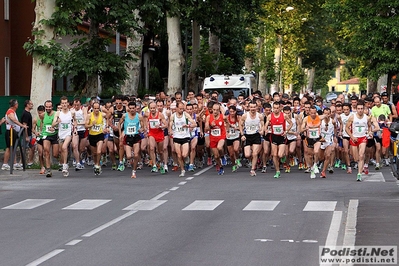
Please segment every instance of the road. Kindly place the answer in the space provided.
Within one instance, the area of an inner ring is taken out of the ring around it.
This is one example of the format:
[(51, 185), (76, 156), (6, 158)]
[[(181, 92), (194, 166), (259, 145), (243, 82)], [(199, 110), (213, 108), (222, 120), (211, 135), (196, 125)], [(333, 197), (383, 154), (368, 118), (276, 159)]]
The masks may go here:
[(282, 173), (281, 179), (274, 179), (271, 172), (250, 177), (248, 168), (242, 168), (236, 173), (230, 173), (230, 168), (226, 168), (226, 175), (218, 176), (215, 170), (208, 167), (193, 173), (187, 173), (185, 178), (179, 178), (175, 171), (165, 175), (151, 174), (149, 168), (139, 171), (137, 179), (131, 179), (129, 169), (119, 172), (105, 169), (102, 175), (96, 178), (90, 170), (74, 171), (66, 178), (56, 171), (51, 179), (38, 175), (37, 170), (17, 171), (11, 176), (5, 172), (0, 173), (0, 249), (1, 265), (152, 265), (213, 265), (318, 265), (319, 246), (330, 245), (398, 245), (399, 193), (397, 184), (387, 167), (378, 172), (372, 172), (361, 182), (356, 182), (355, 174), (349, 175), (338, 169), (334, 174), (328, 174), (326, 179), (310, 179), (308, 174), (295, 170), (288, 174)]

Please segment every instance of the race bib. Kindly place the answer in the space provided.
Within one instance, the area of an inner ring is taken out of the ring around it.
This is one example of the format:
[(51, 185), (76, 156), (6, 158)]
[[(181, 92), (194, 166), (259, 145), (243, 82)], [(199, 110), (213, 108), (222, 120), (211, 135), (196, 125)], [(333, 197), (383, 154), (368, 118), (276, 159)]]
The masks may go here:
[(186, 128), (184, 128), (181, 126), (176, 126), (175, 129), (176, 132), (185, 132)]
[(217, 136), (215, 137), (221, 136), (221, 129), (219, 128), (215, 129), (212, 129), (211, 132), (212, 137), (213, 136)]
[(283, 125), (273, 125), (273, 131), (275, 135), (282, 135), (283, 133)]
[(312, 138), (319, 138), (320, 136), (319, 129), (317, 128), (313, 128), (315, 129), (309, 129), (309, 136), (307, 137)]
[(50, 133), (54, 133), (54, 130), (51, 125), (46, 125), (46, 132)]
[(59, 127), (63, 130), (68, 130), (69, 126), (69, 123), (61, 123), (61, 127)]
[(160, 126), (160, 122), (159, 119), (151, 119), (150, 118), (149, 123), (150, 128), (158, 128)]
[(246, 133), (249, 134), (253, 134), (257, 132), (258, 128), (258, 126), (256, 125), (249, 125), (251, 126), (246, 126)]
[(365, 132), (366, 131), (366, 127), (364, 126), (355, 126), (355, 128), (356, 132), (361, 133)]
[(91, 129), (93, 132), (99, 132), (100, 130), (101, 125), (93, 125)]
[(132, 135), (137, 134), (136, 130), (136, 126), (128, 126), (126, 130), (127, 130), (127, 134), (130, 135)]
[(119, 123), (119, 121), (115, 121), (117, 122), (114, 122), (114, 126), (117, 127), (118, 127)]

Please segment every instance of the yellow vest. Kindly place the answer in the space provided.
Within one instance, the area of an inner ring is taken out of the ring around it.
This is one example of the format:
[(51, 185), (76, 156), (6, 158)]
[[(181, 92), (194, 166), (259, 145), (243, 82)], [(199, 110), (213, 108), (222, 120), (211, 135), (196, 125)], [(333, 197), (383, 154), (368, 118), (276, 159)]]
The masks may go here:
[(99, 112), (99, 116), (96, 121), (94, 114), (95, 113), (91, 113), (90, 118), (89, 124), (90, 124), (94, 121), (95, 121), (94, 125), (89, 129), (89, 134), (92, 135), (98, 135), (102, 133), (103, 133), (103, 117), (101, 112)]

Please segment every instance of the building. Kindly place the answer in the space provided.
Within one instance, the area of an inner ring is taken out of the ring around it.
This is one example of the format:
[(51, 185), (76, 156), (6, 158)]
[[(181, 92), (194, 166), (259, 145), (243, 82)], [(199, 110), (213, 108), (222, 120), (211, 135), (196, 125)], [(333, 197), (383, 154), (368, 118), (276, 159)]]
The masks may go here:
[(31, 86), (32, 58), (25, 53), (27, 52), (23, 49), (23, 45), (30, 37), (31, 39), (32, 23), (35, 19), (35, 3), (30, 0), (0, 0), (0, 15), (3, 19), (0, 19), (0, 36), (2, 36), (2, 40), (0, 43), (0, 96), (16, 95), (29, 96)]

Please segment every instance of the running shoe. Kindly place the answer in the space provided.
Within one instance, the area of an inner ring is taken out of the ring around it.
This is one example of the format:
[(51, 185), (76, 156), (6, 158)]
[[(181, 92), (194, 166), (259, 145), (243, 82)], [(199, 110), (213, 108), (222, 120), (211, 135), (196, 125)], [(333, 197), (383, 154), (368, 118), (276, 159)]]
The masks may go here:
[(299, 163), (298, 168), (300, 170), (304, 170), (305, 169), (303, 163)]
[(355, 163), (353, 167), (354, 169), (358, 169), (358, 163)]
[(46, 172), (46, 177), (48, 178), (52, 177), (52, 173), (50, 169), (47, 169)]
[(389, 160), (390, 159), (383, 159), (384, 166), (389, 166), (390, 165)]
[(124, 171), (125, 167), (123, 163), (120, 163), (118, 166), (117, 170), (120, 171)]
[(194, 165), (193, 164), (189, 164), (188, 169), (189, 172), (193, 172), (194, 170)]
[(285, 171), (286, 173), (290, 173), (290, 170), (291, 166), (289, 165), (287, 165)]
[(290, 157), (289, 164), (291, 166), (295, 166), (295, 162), (293, 157)]
[(75, 166), (75, 171), (78, 171), (84, 169), (84, 166), (79, 163), (78, 162)]
[(254, 169), (251, 169), (250, 174), (250, 176), (256, 176), (256, 173)]
[(274, 178), (278, 179), (280, 176), (280, 171), (276, 171), (275, 176), (274, 174)]
[(351, 167), (348, 167), (347, 169), (347, 173), (350, 174), (352, 173), (352, 171)]
[(336, 159), (334, 167), (336, 168), (340, 168), (340, 160), (338, 159)]
[(151, 170), (152, 173), (154, 173), (158, 172), (158, 169), (156, 165), (153, 165), (152, 169)]
[(13, 169), (16, 170), (23, 170), (23, 166), (20, 164), (17, 163), (13, 165)]
[(166, 165), (164, 165), (164, 172), (167, 173), (168, 171), (168, 166)]
[(212, 158), (210, 157), (208, 157), (207, 162), (208, 167), (209, 166), (212, 165)]
[(221, 159), (222, 165), (225, 166), (227, 165), (227, 162), (225, 156), (222, 156)]
[(10, 170), (10, 165), (6, 164), (3, 164), (1, 170)]
[(160, 167), (160, 172), (161, 174), (165, 174), (165, 169), (163, 164), (161, 164)]
[(40, 173), (38, 174), (45, 174), (46, 173), (46, 169), (43, 167), (42, 166)]
[(242, 159), (236, 159), (236, 164), (238, 167), (242, 167), (241, 160)]
[(178, 171), (179, 169), (180, 168), (176, 165), (174, 165), (172, 169), (172, 171)]
[(143, 163), (142, 162), (138, 162), (137, 166), (137, 170), (142, 170), (143, 166)]
[(316, 178), (316, 174), (315, 174), (314, 170), (310, 170), (312, 171), (309, 173), (311, 173), (310, 178), (312, 179)]
[(365, 166), (364, 165), (363, 171), (367, 176), (369, 173), (368, 165), (367, 167)]
[(327, 170), (330, 172), (328, 173), (332, 173), (330, 174), (334, 173), (334, 169), (333, 166), (329, 166)]
[(237, 165), (233, 165), (232, 168), (232, 172), (236, 172), (238, 170), (238, 166)]
[(341, 168), (342, 170), (346, 170), (347, 169), (346, 164), (342, 164)]
[(180, 177), (184, 177), (185, 175), (185, 170), (182, 170), (180, 175), (178, 176)]
[(376, 159), (370, 159), (370, 164), (376, 165), (377, 164), (375, 160)]
[(117, 170), (117, 165), (115, 164), (112, 165), (112, 170)]
[(319, 169), (316, 163), (315, 163), (313, 167), (313, 170), (315, 174), (318, 174), (319, 173)]
[(137, 171), (133, 170), (132, 169), (131, 178), (136, 178), (136, 172)]
[(219, 172), (218, 170), (218, 175), (223, 175), (224, 174), (224, 170), (223, 167), (220, 167)]
[(380, 165), (381, 164), (377, 163), (375, 165), (375, 170), (380, 170)]
[(321, 179), (322, 178), (326, 178), (326, 175), (324, 171), (323, 170), (320, 174)]
[(307, 169), (303, 172), (307, 173), (310, 173), (311, 172), (311, 168), (305, 168)]
[(362, 180), (361, 174), (359, 173), (358, 172), (357, 177), (356, 181), (357, 181), (361, 182)]
[(72, 164), (74, 166), (76, 166), (76, 160), (74, 158)]
[(267, 172), (267, 166), (263, 166), (262, 169), (263, 170), (260, 172), (265, 173)]
[(286, 156), (284, 156), (281, 158), (281, 162), (284, 163), (286, 162)]

